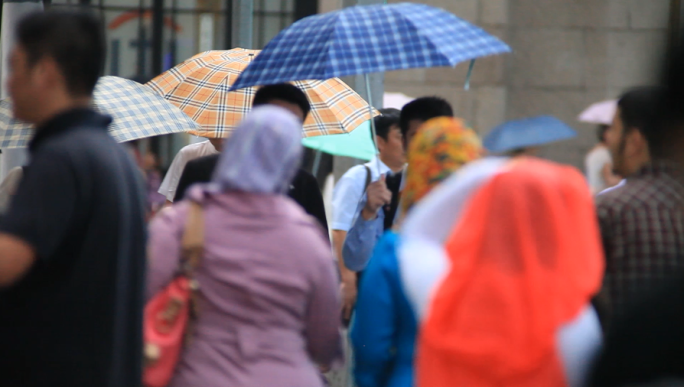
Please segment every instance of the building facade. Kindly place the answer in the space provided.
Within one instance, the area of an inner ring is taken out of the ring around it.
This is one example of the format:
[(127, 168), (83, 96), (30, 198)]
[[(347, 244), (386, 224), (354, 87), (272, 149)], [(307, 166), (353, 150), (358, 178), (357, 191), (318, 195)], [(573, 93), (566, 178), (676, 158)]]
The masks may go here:
[[(671, 19), (676, 20), (673, 10), (681, 9), (680, 1), (662, 0), (419, 0), (419, 2), (443, 8), (499, 37), (511, 46), (513, 53), (476, 61), (469, 92), (463, 88), (468, 65), (464, 63), (454, 68), (419, 69), (386, 73), (384, 90), (403, 93), (413, 97), (432, 95), (442, 96), (452, 103), (457, 114), (470, 122), (479, 133), (484, 135), (496, 125), (507, 120), (543, 114), (554, 115), (575, 128), (579, 134), (577, 138), (543, 148), (541, 156), (582, 168), (584, 155), (596, 142), (595, 127), (577, 122), (577, 115), (591, 103), (616, 97), (627, 88), (654, 83), (671, 31), (669, 27)], [(343, 0), (320, 0), (319, 7), (321, 12), (340, 8)]]
[[(577, 115), (591, 103), (616, 97), (627, 88), (653, 83), (669, 40), (681, 14), (682, 1), (676, 0), (417, 0), (424, 3), (440, 7), (478, 25), (507, 42), (514, 51), (510, 54), (481, 59), (476, 62), (469, 91), (463, 90), (468, 64), (450, 68), (417, 69), (385, 73), (384, 83), (385, 91), (400, 92), (413, 97), (432, 95), (442, 96), (452, 103), (457, 114), (465, 119), (482, 135), (506, 120), (542, 114), (554, 115), (574, 127), (579, 134), (577, 138), (543, 148), (541, 156), (582, 168), (584, 154), (596, 143), (595, 127), (576, 122)], [(107, 29), (108, 55), (106, 74), (146, 80), (155, 75), (152, 65), (152, 0), (51, 0), (50, 6), (86, 5), (101, 13)], [(233, 47), (236, 28), (231, 21), (235, 0), (164, 0), (163, 69), (167, 69), (199, 52)], [(281, 30), (299, 18), (319, 12), (326, 12), (354, 4), (357, 0), (254, 0), (254, 48), (260, 48)], [(162, 160), (168, 164), (174, 152), (187, 141), (187, 137), (177, 136), (161, 147)], [(358, 161), (335, 158), (335, 171), (337, 176)]]

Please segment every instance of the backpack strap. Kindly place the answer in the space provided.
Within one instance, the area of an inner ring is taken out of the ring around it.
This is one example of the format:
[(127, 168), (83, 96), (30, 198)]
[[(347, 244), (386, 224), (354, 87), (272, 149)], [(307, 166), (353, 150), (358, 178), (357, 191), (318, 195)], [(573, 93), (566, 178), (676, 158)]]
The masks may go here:
[(366, 171), (366, 177), (363, 193), (365, 193), (367, 189), (371, 182), (372, 176), (370, 168), (366, 165), (363, 165)]

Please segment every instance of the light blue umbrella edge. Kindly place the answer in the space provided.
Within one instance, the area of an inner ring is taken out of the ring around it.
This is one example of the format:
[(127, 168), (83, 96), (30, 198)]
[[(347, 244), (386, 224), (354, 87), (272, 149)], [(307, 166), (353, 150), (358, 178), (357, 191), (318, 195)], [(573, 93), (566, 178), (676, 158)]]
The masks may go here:
[(366, 121), (349, 133), (309, 137), (303, 139), (302, 144), (311, 149), (331, 154), (337, 156), (342, 156), (355, 158), (368, 161), (372, 159), (376, 153), (371, 137), (370, 121)]
[[(553, 143), (570, 139), (577, 136), (577, 132), (564, 122), (556, 117), (545, 115), (521, 119), (508, 121), (495, 127), (483, 140), (484, 147), (489, 151), (495, 153), (503, 153), (518, 149), (529, 147), (543, 146)], [(511, 130), (509, 126), (523, 125), (531, 123), (536, 126), (539, 125), (539, 121), (546, 121), (542, 123), (557, 132), (545, 135), (545, 138), (534, 141), (524, 140), (519, 139), (511, 141), (512, 133), (503, 133)], [(501, 140), (505, 142), (510, 141), (507, 145), (500, 144)]]

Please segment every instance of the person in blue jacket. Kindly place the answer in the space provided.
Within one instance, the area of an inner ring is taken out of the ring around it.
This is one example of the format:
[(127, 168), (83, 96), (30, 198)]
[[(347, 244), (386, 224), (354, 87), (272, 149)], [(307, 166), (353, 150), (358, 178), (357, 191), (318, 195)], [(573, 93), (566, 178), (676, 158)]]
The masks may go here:
[[(375, 247), (373, 256), (365, 270), (361, 279), (355, 319), (352, 327), (351, 338), (355, 356), (354, 378), (358, 387), (408, 387), (413, 385), (413, 367), (415, 342), (418, 329), (417, 320), (402, 287), (399, 267), (396, 252), (401, 238), (397, 232), (390, 230), (385, 233)], [(475, 133), (464, 125), (463, 120), (441, 116), (426, 122), (419, 130), (409, 148), (408, 155), (409, 166), (406, 177), (406, 185), (402, 195), (402, 214), (406, 214), (410, 207), (424, 196), (435, 186), (465, 164), (480, 157), (482, 150), (480, 141)]]

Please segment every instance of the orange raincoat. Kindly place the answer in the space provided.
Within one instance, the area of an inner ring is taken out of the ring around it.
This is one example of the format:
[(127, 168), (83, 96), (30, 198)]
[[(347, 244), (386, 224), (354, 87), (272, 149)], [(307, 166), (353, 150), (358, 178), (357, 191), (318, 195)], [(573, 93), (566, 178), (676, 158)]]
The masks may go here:
[(566, 386), (567, 382), (556, 346), (556, 334), (563, 325), (572, 321), (588, 304), (591, 298), (600, 289), (604, 266), (599, 232), (592, 198), (583, 176), (573, 168), (530, 158), (524, 158), (510, 163), (475, 192), (447, 241), (446, 248), (452, 265), (450, 271), (437, 289), (422, 328), (417, 360), (417, 379), (419, 387), (545, 387)]

